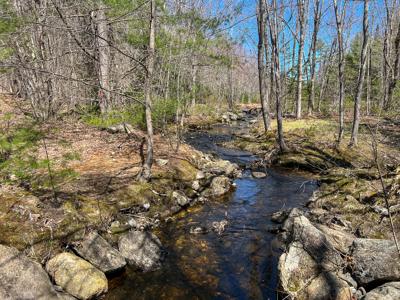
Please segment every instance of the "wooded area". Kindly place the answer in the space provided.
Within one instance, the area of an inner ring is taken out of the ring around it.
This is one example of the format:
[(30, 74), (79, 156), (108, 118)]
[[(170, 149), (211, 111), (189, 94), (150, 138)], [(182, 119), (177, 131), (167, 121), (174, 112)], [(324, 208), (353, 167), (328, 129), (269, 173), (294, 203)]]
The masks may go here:
[[(396, 0), (95, 0), (0, 0), (0, 275), (0, 299), (65, 299), (71, 296), (82, 299), (101, 297), (111, 288), (105, 299), (143, 298), (148, 299), (265, 299), (281, 295), (289, 299), (367, 299), (386, 290), (396, 296), (400, 288), (400, 249), (397, 237), (400, 231), (400, 2)], [(29, 292), (21, 282), (8, 286), (26, 268), (40, 278)], [(271, 235), (277, 233), (280, 245), (278, 252), (259, 252), (275, 243)], [(167, 268), (153, 276), (143, 274), (163, 268), (164, 255), (170, 256)], [(247, 247), (239, 254), (231, 250), (242, 243)], [(94, 271), (80, 281), (82, 269)], [(297, 266), (290, 265), (297, 254), (301, 258)], [(383, 252), (377, 261), (367, 256)], [(13, 260), (21, 251), (25, 256), (21, 260)], [(265, 285), (266, 270), (272, 274)], [(93, 254), (93, 248), (103, 250)]]

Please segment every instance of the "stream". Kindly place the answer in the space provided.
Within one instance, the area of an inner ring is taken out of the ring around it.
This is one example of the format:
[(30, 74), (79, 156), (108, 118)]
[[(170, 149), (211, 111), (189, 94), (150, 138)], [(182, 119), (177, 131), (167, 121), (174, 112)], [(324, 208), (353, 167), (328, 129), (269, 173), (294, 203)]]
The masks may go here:
[[(270, 220), (271, 214), (283, 208), (300, 207), (309, 199), (316, 187), (315, 182), (303, 177), (278, 170), (268, 169), (266, 178), (258, 179), (252, 177), (249, 170), (243, 170), (243, 177), (235, 180), (236, 190), (223, 200), (207, 202), (203, 205), (197, 205), (178, 215), (175, 221), (161, 226), (157, 233), (167, 252), (166, 258), (162, 268), (157, 271), (143, 274), (129, 270), (122, 275), (111, 280), (108, 294), (104, 299), (277, 299), (278, 295), (277, 291), (278, 277), (277, 265), (280, 253), (279, 243), (268, 230), (273, 224)], [(217, 145), (222, 142), (234, 138), (233, 134), (246, 128), (219, 125), (208, 131), (194, 131), (186, 135), (186, 142), (199, 150), (213, 154), (244, 166), (258, 158), (249, 152), (227, 149)], [(213, 221), (228, 220), (226, 230), (220, 234), (212, 231), (202, 234), (192, 234), (189, 229), (200, 226), (210, 227)]]

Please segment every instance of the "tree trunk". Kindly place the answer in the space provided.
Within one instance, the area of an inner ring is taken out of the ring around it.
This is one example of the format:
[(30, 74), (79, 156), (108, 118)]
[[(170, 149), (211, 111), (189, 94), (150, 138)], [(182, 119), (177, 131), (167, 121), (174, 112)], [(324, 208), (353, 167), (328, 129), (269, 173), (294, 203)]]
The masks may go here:
[(367, 66), (366, 73), (367, 71), (366, 78), (366, 85), (367, 83), (366, 92), (366, 115), (369, 116), (371, 111), (371, 78), (372, 58), (372, 43), (370, 43), (368, 50)]
[(305, 33), (306, 11), (306, 6), (305, 0), (298, 0), (298, 9), (299, 31), (299, 47), (298, 51), (297, 78), (296, 102), (296, 118), (300, 120), (302, 113), (302, 85), (303, 59), (304, 45)]
[(279, 147), (281, 152), (286, 152), (288, 149), (284, 141), (283, 128), (282, 110), (281, 105), (281, 93), (280, 70), (279, 54), (278, 41), (278, 36), (277, 23), (278, 21), (276, 0), (273, 0), (273, 5), (272, 9), (274, 10), (272, 15), (269, 7), (269, 3), (266, 4), (267, 19), (269, 26), (270, 37), (271, 43), (273, 64), (273, 68), (275, 88), (276, 112), (278, 139)]
[(266, 132), (270, 130), (269, 105), (269, 98), (268, 89), (266, 83), (266, 65), (264, 61), (264, 54), (267, 54), (269, 52), (263, 47), (266, 47), (265, 34), (265, 11), (264, 0), (259, 0), (258, 7), (258, 12), (257, 16), (258, 26), (258, 68), (259, 86), (260, 100), (262, 109), (262, 113), (264, 125), (264, 128)]
[(155, 44), (155, 26), (156, 0), (150, 0), (149, 40), (149, 44), (147, 62), (147, 66), (144, 90), (145, 88), (145, 113), (147, 132), (147, 155), (140, 174), (139, 175), (139, 180), (144, 181), (148, 181), (151, 176), (151, 169), (153, 162), (153, 135), (152, 112), (152, 83), (154, 68)]
[(397, 32), (394, 44), (394, 56), (395, 54), (394, 61), (395, 59), (393, 68), (392, 66), (393, 73), (390, 80), (388, 88), (388, 93), (387, 100), (384, 104), (384, 110), (388, 110), (391, 106), (393, 98), (393, 93), (399, 79), (400, 49), (400, 21), (397, 30)]
[(379, 102), (379, 105), (381, 109), (385, 107), (388, 102), (389, 95), (389, 87), (393, 74), (392, 63), (393, 59), (392, 58), (391, 43), (393, 31), (393, 5), (395, 0), (389, 2), (389, 0), (385, 0), (386, 22), (385, 30), (384, 32), (383, 49), (382, 80), (382, 84), (383, 96)]
[(343, 5), (341, 12), (339, 14), (339, 10), (337, 0), (333, 0), (334, 4), (335, 17), (336, 21), (337, 32), (338, 48), (339, 64), (338, 62), (339, 84), (339, 129), (337, 141), (339, 145), (344, 135), (344, 99), (345, 95), (344, 78), (344, 62), (345, 64), (344, 55), (343, 34), (344, 20), (346, 5), (346, 0)]
[(99, 76), (98, 74), (99, 80), (100, 89), (98, 94), (100, 110), (102, 114), (106, 114), (109, 110), (110, 106), (110, 77), (109, 73), (110, 65), (110, 58), (109, 35), (109, 27), (106, 16), (105, 12), (106, 8), (104, 4), (101, 3), (96, 13), (96, 17), (97, 33), (96, 37), (99, 56)]
[(312, 39), (311, 50), (312, 54), (311, 59), (311, 68), (310, 72), (311, 74), (311, 83), (309, 96), (308, 101), (308, 115), (311, 115), (314, 109), (315, 97), (315, 87), (316, 55), (316, 51), (317, 41), (320, 23), (322, 11), (323, 1), (318, 0), (314, 0), (314, 26)]
[(334, 39), (332, 43), (328, 57), (324, 62), (322, 68), (321, 76), (322, 78), (322, 82), (320, 87), (320, 91), (319, 95), (317, 108), (318, 112), (321, 112), (321, 104), (326, 86), (328, 85), (329, 78), (328, 74), (331, 66), (333, 56), (335, 51), (337, 40), (338, 39)]
[(349, 146), (357, 146), (358, 142), (358, 135), (360, 120), (360, 114), (361, 98), (365, 76), (365, 72), (367, 59), (368, 41), (369, 29), (368, 19), (369, 9), (369, 4), (368, 0), (364, 0), (363, 26), (363, 41), (361, 53), (359, 71), (358, 80), (354, 102), (354, 113), (353, 120), (352, 133), (350, 142)]

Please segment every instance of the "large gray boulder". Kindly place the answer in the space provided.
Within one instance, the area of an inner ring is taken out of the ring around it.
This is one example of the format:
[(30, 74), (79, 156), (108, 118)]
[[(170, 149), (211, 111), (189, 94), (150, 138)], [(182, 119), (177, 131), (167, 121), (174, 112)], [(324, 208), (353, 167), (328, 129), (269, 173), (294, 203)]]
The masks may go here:
[(344, 230), (343, 231), (343, 227), (332, 224), (329, 226), (318, 224), (316, 226), (320, 231), (324, 233), (328, 241), (332, 244), (334, 248), (342, 253), (346, 254), (349, 252), (353, 242), (356, 238), (354, 235)]
[[(315, 261), (318, 265), (326, 271), (331, 271), (343, 269), (344, 264), (343, 260), (339, 252), (335, 248), (334, 244), (332, 244), (324, 233), (317, 228), (304, 216), (300, 215), (300, 212), (292, 211), (288, 218), (285, 222), (283, 227), (287, 232), (286, 236), (287, 242), (291, 242), (295, 241), (301, 244), (303, 248)], [(296, 216), (290, 219), (290, 215)]]
[(303, 214), (300, 210), (292, 210), (283, 227), (285, 231), (284, 239), (288, 246), (287, 251), (280, 256), (278, 267), (280, 280), (280, 284), (284, 292), (296, 299), (350, 299), (352, 292), (348, 283), (343, 279), (342, 271), (345, 264), (340, 254), (336, 249), (335, 245), (325, 233), (313, 225)]
[(278, 268), (280, 275), (280, 283), (284, 292), (290, 295), (291, 299), (306, 300), (322, 300), (327, 299), (346, 300), (351, 299), (352, 292), (346, 281), (342, 280), (338, 274), (334, 272), (321, 270), (320, 266), (315, 261), (307, 252), (299, 241), (291, 243), (287, 252), (280, 256)]
[(80, 242), (74, 245), (74, 249), (79, 255), (92, 264), (100, 270), (105, 273), (111, 273), (121, 269), (125, 267), (126, 263), (125, 258), (115, 249), (102, 237), (96, 232), (91, 232)]
[(400, 299), (400, 282), (396, 281), (398, 282), (390, 282), (382, 285), (372, 290), (366, 294), (364, 298), (361, 299), (366, 300), (396, 300)]
[(46, 265), (46, 270), (54, 280), (56, 284), (60, 286), (64, 290), (75, 297), (82, 300), (98, 297), (107, 292), (108, 288), (108, 283), (105, 274), (86, 261), (71, 253), (64, 252), (57, 255), (48, 261)]
[(0, 245), (0, 299), (5, 300), (13, 300), (17, 299), (32, 300), (72, 299), (72, 297), (56, 292), (52, 284), (48, 275), (39, 263), (33, 261), (25, 256), (15, 248)]
[(124, 256), (129, 264), (135, 266), (145, 272), (151, 271), (157, 269), (161, 267), (162, 253), (162, 246), (160, 241), (157, 236), (149, 232), (132, 231), (120, 237), (119, 244), (119, 249), (120, 253)]
[(352, 246), (353, 249), (352, 254), (354, 267), (353, 268), (353, 276), (360, 285), (366, 285), (375, 282), (400, 281), (400, 259), (394, 242), (389, 240), (369, 239), (355, 239)]

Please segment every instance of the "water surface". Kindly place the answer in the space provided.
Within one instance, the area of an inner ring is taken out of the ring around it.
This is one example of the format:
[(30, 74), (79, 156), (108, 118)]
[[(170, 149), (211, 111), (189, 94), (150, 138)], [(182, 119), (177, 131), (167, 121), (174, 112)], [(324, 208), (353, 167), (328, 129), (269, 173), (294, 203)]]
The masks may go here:
[[(279, 245), (274, 236), (267, 230), (274, 224), (269, 220), (272, 213), (283, 208), (302, 206), (309, 198), (316, 187), (314, 182), (306, 178), (273, 170), (267, 170), (268, 177), (261, 179), (252, 178), (249, 171), (244, 171), (244, 177), (236, 180), (236, 190), (224, 200), (214, 201), (190, 209), (186, 212), (179, 214), (173, 223), (162, 225), (158, 234), (168, 254), (161, 270), (144, 274), (130, 270), (110, 282), (110, 292), (106, 295), (106, 299), (277, 299), (277, 262), (280, 254)], [(216, 144), (232, 138), (231, 131), (238, 129), (221, 126), (210, 132), (194, 132), (186, 136), (187, 141), (200, 150), (213, 153), (221, 157), (243, 165), (247, 164), (257, 158), (247, 152), (225, 149)], [(228, 220), (228, 225), (222, 235), (212, 231), (204, 234), (191, 234), (189, 229), (197, 226), (210, 227), (213, 221)]]

